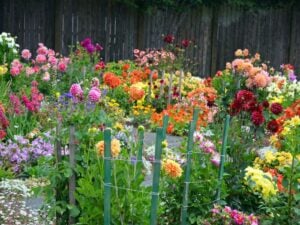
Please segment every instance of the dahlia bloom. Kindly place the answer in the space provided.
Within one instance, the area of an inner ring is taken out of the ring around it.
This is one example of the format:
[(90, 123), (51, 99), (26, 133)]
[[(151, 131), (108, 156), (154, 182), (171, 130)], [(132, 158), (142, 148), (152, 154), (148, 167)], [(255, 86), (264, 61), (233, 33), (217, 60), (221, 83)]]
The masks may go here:
[[(121, 145), (119, 140), (115, 139), (114, 138), (111, 142), (111, 156), (113, 157), (117, 157), (120, 153), (121, 149)], [(104, 156), (104, 141), (101, 141), (96, 144), (96, 148), (99, 155)]]
[(176, 178), (181, 177), (183, 171), (179, 164), (179, 163), (176, 162), (172, 160), (168, 159), (164, 161), (162, 165), (162, 168), (165, 173), (172, 178)]

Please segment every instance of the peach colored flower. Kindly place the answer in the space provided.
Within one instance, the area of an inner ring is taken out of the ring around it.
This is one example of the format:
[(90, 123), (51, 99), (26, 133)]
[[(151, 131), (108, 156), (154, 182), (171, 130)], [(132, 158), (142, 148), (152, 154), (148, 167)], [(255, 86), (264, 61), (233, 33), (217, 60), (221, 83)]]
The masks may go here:
[(168, 159), (164, 161), (162, 165), (162, 168), (165, 173), (172, 178), (176, 178), (181, 177), (183, 171), (179, 164), (176, 162), (172, 160)]
[(267, 76), (264, 74), (260, 72), (261, 73), (256, 74), (253, 80), (254, 80), (254, 82), (255, 86), (263, 88), (267, 86), (268, 82)]
[(238, 57), (244, 56), (243, 55), (243, 51), (241, 49), (237, 49), (235, 52), (235, 56)]
[(243, 51), (243, 55), (244, 57), (248, 57), (249, 55), (249, 50), (248, 49), (244, 49)]
[[(121, 149), (121, 145), (119, 140), (115, 139), (114, 138), (111, 142), (111, 156), (113, 157), (117, 157), (120, 153)], [(101, 141), (96, 144), (96, 148), (99, 155), (104, 156), (104, 141)]]

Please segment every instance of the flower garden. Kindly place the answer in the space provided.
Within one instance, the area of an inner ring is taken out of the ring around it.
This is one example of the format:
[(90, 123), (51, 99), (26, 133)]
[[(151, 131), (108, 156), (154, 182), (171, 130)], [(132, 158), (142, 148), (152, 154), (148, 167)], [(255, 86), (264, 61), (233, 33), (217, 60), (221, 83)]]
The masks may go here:
[[(7, 33), (1, 33), (0, 38), (0, 141), (0, 224), (55, 224), (59, 225), (70, 224), (107, 225), (111, 224), (208, 225), (230, 224), (243, 225), (300, 224), (300, 85), (292, 65), (284, 64), (274, 70), (258, 53), (251, 54), (249, 49), (238, 49), (234, 54), (236, 59), (227, 63), (225, 69), (207, 78), (194, 77), (185, 67), (187, 60), (185, 51), (194, 45), (190, 40), (178, 40), (172, 35), (163, 36), (165, 47), (161, 49), (137, 49), (133, 51), (134, 60), (124, 60), (116, 62), (104, 62), (101, 57), (105, 49), (93, 40), (87, 38), (71, 48), (69, 56), (64, 56), (39, 42), (35, 52), (19, 48), (16, 38)], [(36, 208), (27, 202), (39, 198), (40, 202)], [(153, 132), (156, 136), (146, 145), (145, 138)], [(168, 141), (170, 137), (180, 140), (179, 144), (173, 145)]]

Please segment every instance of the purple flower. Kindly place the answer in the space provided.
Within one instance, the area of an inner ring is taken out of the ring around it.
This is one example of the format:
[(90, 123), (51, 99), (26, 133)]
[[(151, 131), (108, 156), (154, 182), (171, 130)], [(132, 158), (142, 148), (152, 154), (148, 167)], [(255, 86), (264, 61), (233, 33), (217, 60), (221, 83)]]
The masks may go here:
[(80, 45), (85, 48), (90, 44), (92, 43), (91, 38), (86, 38), (82, 41), (81, 41)]
[(296, 75), (295, 75), (293, 70), (290, 70), (288, 74), (288, 77), (290, 81), (294, 81), (298, 79), (297, 78)]
[(91, 54), (95, 52), (96, 50), (95, 46), (94, 45), (90, 43), (91, 44), (89, 44), (84, 48), (88, 51), (87, 52)]

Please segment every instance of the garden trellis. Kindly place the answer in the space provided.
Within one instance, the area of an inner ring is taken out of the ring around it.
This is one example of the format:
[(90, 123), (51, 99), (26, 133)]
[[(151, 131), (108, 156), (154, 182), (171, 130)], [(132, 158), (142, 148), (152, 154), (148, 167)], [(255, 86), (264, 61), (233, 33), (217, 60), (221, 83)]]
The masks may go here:
[[(104, 161), (104, 180), (98, 182), (103, 182), (104, 192), (104, 205), (103, 212), (104, 217), (103, 225), (110, 225), (112, 220), (111, 215), (111, 207), (115, 207), (111, 203), (111, 195), (113, 190), (122, 190), (145, 194), (151, 196), (151, 208), (149, 208), (149, 224), (154, 225), (158, 224), (157, 212), (159, 204), (159, 187), (162, 161), (161, 157), (162, 151), (162, 143), (166, 138), (166, 130), (169, 118), (168, 116), (163, 116), (163, 126), (156, 129), (155, 150), (155, 158), (153, 162), (153, 171), (152, 190), (151, 192), (113, 185), (111, 179), (113, 167), (112, 166), (112, 161), (123, 161), (128, 163), (132, 163), (131, 159), (116, 157), (118, 158), (113, 158), (111, 154), (111, 128), (104, 129), (104, 141), (105, 145), (103, 161)], [(192, 151), (194, 143), (194, 134), (198, 117), (200, 111), (196, 108), (194, 110), (193, 117), (189, 124), (188, 138), (186, 150), (186, 162), (184, 174), (184, 190), (182, 194), (181, 215), (181, 225), (187, 225), (187, 221), (189, 204), (189, 185), (192, 184), (204, 183), (206, 181), (199, 181), (195, 182), (190, 180), (190, 176), (192, 172), (191, 163), (191, 156), (198, 153)], [(75, 154), (76, 148), (74, 136), (75, 132), (75, 125), (70, 125), (70, 152), (69, 156), (70, 160), (70, 164), (73, 172), (72, 175), (69, 179), (69, 204), (75, 206), (76, 204), (75, 198), (76, 180), (74, 169), (75, 163)], [(228, 114), (225, 119), (222, 145), (221, 152), (221, 159), (218, 180), (218, 185), (216, 188), (216, 199), (208, 203), (204, 203), (203, 205), (211, 204), (220, 202), (221, 198), (221, 186), (223, 175), (227, 141), (230, 118)], [(137, 156), (135, 160), (135, 175), (142, 173), (143, 154), (144, 128), (138, 127), (137, 142), (136, 146), (137, 150)], [(57, 162), (60, 162), (61, 153), (59, 150), (60, 144), (58, 138), (56, 142)], [(69, 224), (75, 224), (75, 218), (69, 215)], [(57, 132), (59, 132), (59, 126), (57, 126)], [(55, 197), (59, 200), (59, 194)]]

